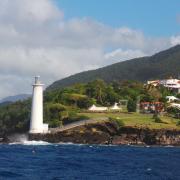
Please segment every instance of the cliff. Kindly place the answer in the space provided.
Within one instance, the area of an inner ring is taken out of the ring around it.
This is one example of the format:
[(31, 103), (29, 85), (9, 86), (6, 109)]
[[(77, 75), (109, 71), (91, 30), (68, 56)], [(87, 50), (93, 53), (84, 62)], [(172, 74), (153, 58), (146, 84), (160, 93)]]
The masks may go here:
[(61, 132), (53, 132), (46, 134), (30, 134), (29, 137), (30, 140), (40, 140), (47, 141), (52, 143), (69, 142), (81, 144), (109, 144), (118, 145), (122, 144), (143, 145), (169, 145), (180, 146), (180, 130), (164, 129), (153, 129), (130, 127), (118, 127), (118, 125), (114, 122), (104, 122), (102, 123), (90, 124), (78, 127), (68, 130)]

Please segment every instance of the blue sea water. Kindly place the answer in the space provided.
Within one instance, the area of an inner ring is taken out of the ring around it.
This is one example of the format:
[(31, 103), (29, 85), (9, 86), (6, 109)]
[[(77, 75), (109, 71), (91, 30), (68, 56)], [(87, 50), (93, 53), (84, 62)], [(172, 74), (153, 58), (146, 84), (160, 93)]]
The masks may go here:
[(176, 180), (180, 179), (180, 148), (176, 147), (146, 147), (124, 146), (106, 146), (92, 145), (52, 144), (37, 145), (30, 143), (25, 145), (18, 144), (6, 145), (0, 145), (0, 180), (12, 179), (23, 180), (58, 180), (65, 179), (69, 180), (73, 179), (80, 180), (94, 180), (98, 179), (107, 180), (115, 179), (120, 180)]

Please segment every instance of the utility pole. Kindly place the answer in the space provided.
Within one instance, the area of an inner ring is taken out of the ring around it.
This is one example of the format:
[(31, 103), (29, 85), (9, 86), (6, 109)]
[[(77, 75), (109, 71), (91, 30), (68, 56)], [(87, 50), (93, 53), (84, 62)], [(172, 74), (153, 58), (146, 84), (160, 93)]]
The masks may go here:
[(140, 96), (141, 95), (137, 96), (136, 107), (136, 113), (140, 113)]

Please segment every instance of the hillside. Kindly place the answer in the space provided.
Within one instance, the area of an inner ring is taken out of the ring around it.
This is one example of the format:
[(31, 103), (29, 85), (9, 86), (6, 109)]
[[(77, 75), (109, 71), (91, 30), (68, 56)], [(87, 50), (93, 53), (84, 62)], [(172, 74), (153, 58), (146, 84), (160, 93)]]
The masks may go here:
[(10, 96), (6, 97), (0, 100), (0, 103), (9, 103), (11, 102), (22, 101), (27, 99), (32, 96), (29, 94), (18, 94), (20, 95)]
[[(118, 124), (127, 126), (148, 128), (153, 129), (163, 128), (168, 129), (180, 129), (180, 121), (176, 118), (180, 111), (176, 111), (173, 109), (168, 110), (168, 116), (164, 115), (159, 119), (157, 115), (156, 116), (151, 114), (147, 116), (146, 114), (139, 114), (135, 113), (137, 105), (137, 97), (141, 97), (141, 102), (158, 102), (156, 101), (166, 102), (166, 95), (172, 95), (171, 91), (165, 88), (161, 87), (153, 87), (149, 88), (143, 85), (143, 83), (131, 81), (118, 83), (106, 83), (102, 80), (94, 80), (94, 81), (69, 87), (51, 91), (47, 91), (44, 93), (43, 110), (43, 122), (48, 123), (50, 128), (56, 128), (70, 123), (74, 123), (82, 120), (93, 119), (105, 119), (109, 118), (113, 120), (117, 121)], [(0, 105), (0, 140), (4, 135), (8, 135), (14, 133), (27, 132), (29, 128), (29, 123), (31, 112), (31, 97), (29, 99), (8, 104), (9, 103)], [(98, 106), (104, 106), (111, 107), (115, 103), (122, 99), (128, 101), (127, 107), (121, 103), (122, 109), (114, 112), (110, 110), (105, 113), (90, 113), (86, 110), (93, 104), (96, 104)], [(141, 112), (144, 112), (143, 108)], [(153, 112), (153, 110), (149, 112)]]
[(173, 76), (177, 77), (179, 75), (180, 71), (180, 45), (178, 45), (164, 51), (162, 51), (152, 56), (132, 59), (127, 61), (120, 62), (115, 64), (94, 70), (87, 71), (76, 74), (63, 79), (59, 80), (55, 82), (47, 88), (47, 90), (54, 89), (71, 85), (77, 83), (84, 83), (99, 78), (104, 80), (107, 82), (125, 80), (137, 80), (143, 82), (150, 79), (163, 78), (165, 78), (169, 76)]

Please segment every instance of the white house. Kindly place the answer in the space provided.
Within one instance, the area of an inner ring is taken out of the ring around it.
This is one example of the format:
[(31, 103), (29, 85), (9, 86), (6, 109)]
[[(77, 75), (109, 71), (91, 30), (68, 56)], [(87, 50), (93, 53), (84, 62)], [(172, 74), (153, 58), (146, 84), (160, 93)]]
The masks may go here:
[(163, 85), (164, 87), (168, 87), (167, 88), (172, 90), (178, 93), (180, 93), (180, 80), (178, 79), (169, 78), (169, 79), (160, 80), (148, 81), (147, 80), (147, 84), (150, 84), (154, 86)]
[(178, 79), (167, 79), (163, 80), (160, 80), (160, 84), (164, 86), (165, 87), (172, 89), (175, 89), (180, 90), (180, 80)]

